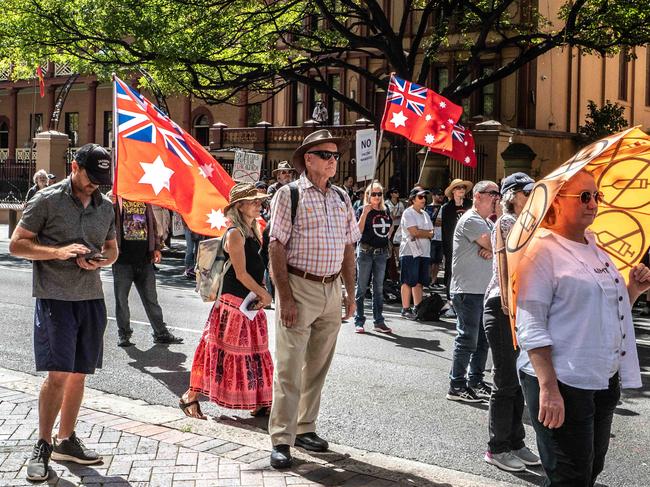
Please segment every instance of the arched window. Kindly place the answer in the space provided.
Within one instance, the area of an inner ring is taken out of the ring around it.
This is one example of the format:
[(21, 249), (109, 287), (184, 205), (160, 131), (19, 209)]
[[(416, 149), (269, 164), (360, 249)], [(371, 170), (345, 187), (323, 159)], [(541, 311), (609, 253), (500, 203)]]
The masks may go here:
[(9, 147), (9, 128), (7, 122), (1, 120), (0, 125), (0, 148), (4, 149)]
[(193, 126), (194, 138), (203, 146), (209, 146), (209, 136), (210, 122), (208, 117), (206, 114), (197, 116), (194, 120)]

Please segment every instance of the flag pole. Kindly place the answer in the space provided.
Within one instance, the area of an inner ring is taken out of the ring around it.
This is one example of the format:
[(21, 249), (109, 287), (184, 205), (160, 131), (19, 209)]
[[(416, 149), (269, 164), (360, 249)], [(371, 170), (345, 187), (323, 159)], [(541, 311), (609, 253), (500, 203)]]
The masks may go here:
[(113, 173), (113, 184), (112, 191), (116, 198), (118, 189), (117, 184), (117, 141), (117, 124), (116, 101), (116, 74), (114, 71), (111, 75), (111, 79), (113, 87), (112, 100), (112, 106), (113, 110), (112, 117), (112, 134), (113, 132), (112, 140), (108, 140), (111, 146), (111, 157)]
[(382, 140), (383, 142), (384, 129), (381, 129), (379, 139), (377, 144), (377, 148), (375, 158), (373, 171), (372, 180), (376, 179), (376, 172), (379, 165), (379, 156), (381, 148)]
[(423, 162), (418, 180), (418, 183), (422, 183), (423, 179), (423, 175), (426, 164), (427, 158), (430, 151), (430, 149), (428, 146), (427, 148)]

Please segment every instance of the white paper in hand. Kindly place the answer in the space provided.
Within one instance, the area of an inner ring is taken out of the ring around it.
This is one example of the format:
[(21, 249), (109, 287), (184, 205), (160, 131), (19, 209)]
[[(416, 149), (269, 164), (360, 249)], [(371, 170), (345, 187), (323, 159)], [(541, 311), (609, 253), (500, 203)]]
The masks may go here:
[(254, 292), (250, 292), (244, 299), (241, 304), (239, 309), (249, 320), (253, 320), (257, 314), (260, 310), (249, 310), (248, 308), (250, 304), (258, 299), (256, 294)]

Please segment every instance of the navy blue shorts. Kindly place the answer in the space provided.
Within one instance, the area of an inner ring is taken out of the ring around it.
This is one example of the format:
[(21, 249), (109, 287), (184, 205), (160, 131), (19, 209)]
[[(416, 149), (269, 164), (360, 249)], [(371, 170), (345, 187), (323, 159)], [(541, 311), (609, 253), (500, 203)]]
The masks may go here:
[(67, 301), (37, 298), (34, 319), (34, 347), (36, 371), (56, 371), (89, 374), (94, 373), (96, 368), (101, 368), (103, 355), (103, 337), (107, 321), (106, 308), (103, 299), (80, 301)]
[(431, 241), (430, 260), (431, 258), (430, 264), (441, 264), (443, 260), (443, 254), (442, 241), (433, 240)]
[(428, 286), (430, 282), (430, 257), (422, 257), (404, 256), (400, 258), (400, 280), (402, 284), (406, 284), (411, 287), (415, 287), (418, 283), (424, 286)]

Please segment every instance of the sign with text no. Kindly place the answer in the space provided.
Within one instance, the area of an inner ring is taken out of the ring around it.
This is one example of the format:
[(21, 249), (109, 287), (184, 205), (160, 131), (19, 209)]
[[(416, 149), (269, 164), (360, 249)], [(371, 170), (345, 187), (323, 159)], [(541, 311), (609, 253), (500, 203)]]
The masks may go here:
[(376, 162), (376, 130), (372, 129), (363, 129), (356, 132), (356, 177), (357, 181), (364, 181), (373, 179), (374, 177)]
[(233, 180), (240, 182), (257, 182), (260, 176), (263, 158), (262, 154), (240, 151), (236, 151), (235, 154), (232, 173)]

